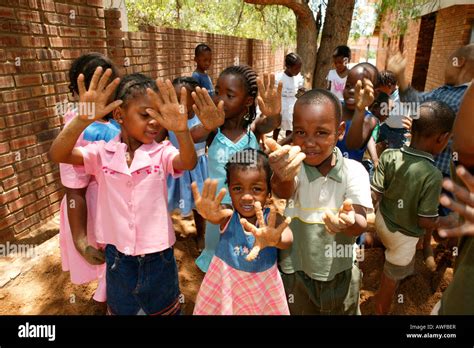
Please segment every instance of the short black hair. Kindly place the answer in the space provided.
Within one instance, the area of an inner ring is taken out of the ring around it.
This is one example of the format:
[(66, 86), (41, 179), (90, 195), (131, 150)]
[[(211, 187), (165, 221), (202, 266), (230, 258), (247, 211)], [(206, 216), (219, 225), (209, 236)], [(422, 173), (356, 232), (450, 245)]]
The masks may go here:
[(351, 57), (351, 51), (349, 47), (345, 45), (340, 45), (335, 48), (333, 52), (333, 58), (340, 57), (344, 57), (349, 59), (350, 61)]
[(195, 57), (196, 57), (202, 53), (207, 51), (208, 52), (212, 52), (211, 48), (206, 44), (202, 43), (200, 44), (198, 44), (195, 48)]
[(247, 148), (233, 154), (229, 159), (225, 167), (226, 175), (226, 184), (229, 185), (230, 183), (230, 171), (237, 169), (249, 169), (249, 168), (261, 170), (263, 169), (265, 173), (268, 190), (269, 194), (271, 191), (271, 179), (273, 171), (272, 170), (269, 163), (268, 155), (262, 151), (257, 149)]
[(429, 137), (434, 135), (438, 135), (451, 132), (455, 118), (455, 112), (444, 102), (432, 100), (433, 101), (427, 101), (421, 104), (419, 109), (418, 118), (413, 120), (412, 129), (412, 134), (417, 134), (423, 137)]
[(397, 84), (397, 80), (395, 74), (394, 76), (393, 72), (386, 70), (382, 71), (381, 71), (379, 75), (380, 77), (380, 85), (383, 86), (387, 86), (391, 85), (394, 86)]
[(335, 117), (336, 126), (339, 126), (342, 120), (342, 107), (340, 102), (338, 98), (334, 94), (329, 91), (325, 89), (315, 88), (308, 91), (298, 98), (295, 104), (315, 104), (319, 105), (323, 104), (328, 103), (332, 104), (335, 110), (336, 119)]
[(133, 73), (123, 77), (118, 86), (116, 92), (115, 100), (122, 100), (123, 102), (122, 107), (125, 107), (128, 101), (139, 95), (146, 95), (146, 89), (150, 88), (156, 92), (158, 92), (158, 87), (153, 79), (140, 73)]
[(350, 69), (356, 69), (361, 67), (364, 69), (364, 73), (367, 72), (369, 76), (374, 88), (378, 87), (380, 83), (380, 74), (378, 70), (373, 64), (367, 62), (363, 62), (357, 64)]
[(182, 86), (181, 85), (185, 87), (189, 90), (191, 91), (195, 91), (196, 87), (200, 86), (199, 85), (198, 81), (195, 79), (191, 77), (178, 77), (174, 79), (172, 83), (174, 87), (178, 86)]
[(285, 66), (287, 67), (291, 67), (297, 64), (302, 64), (302, 60), (300, 56), (298, 54), (294, 53), (290, 53), (285, 56)]

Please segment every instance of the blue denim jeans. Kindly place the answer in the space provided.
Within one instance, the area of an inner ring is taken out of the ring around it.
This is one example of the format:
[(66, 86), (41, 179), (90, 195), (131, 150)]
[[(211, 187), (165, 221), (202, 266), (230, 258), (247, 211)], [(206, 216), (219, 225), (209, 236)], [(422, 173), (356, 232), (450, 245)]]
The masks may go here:
[(162, 251), (141, 256), (132, 256), (123, 254), (112, 245), (107, 245), (105, 249), (106, 267), (106, 285), (108, 310), (110, 314), (121, 315), (131, 315), (144, 314), (148, 315), (165, 314), (180, 314), (178, 271), (172, 247)]

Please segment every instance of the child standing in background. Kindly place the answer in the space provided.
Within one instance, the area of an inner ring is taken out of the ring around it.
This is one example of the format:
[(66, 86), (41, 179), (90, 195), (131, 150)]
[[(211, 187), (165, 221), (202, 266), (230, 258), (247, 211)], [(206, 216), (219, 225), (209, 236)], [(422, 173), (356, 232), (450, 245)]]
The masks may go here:
[[(183, 217), (187, 217), (192, 213), (195, 222), (197, 235), (197, 244), (198, 250), (202, 250), (204, 246), (205, 221), (197, 211), (191, 191), (191, 184), (193, 181), (197, 183), (199, 190), (202, 190), (203, 185), (208, 176), (208, 163), (206, 153), (206, 142), (201, 142), (194, 145), (198, 159), (197, 165), (193, 170), (184, 172), (182, 177), (176, 178), (169, 176), (167, 180), (168, 192), (168, 207), (170, 212), (178, 209)], [(186, 87), (187, 95), (188, 127), (190, 129), (194, 126), (200, 124), (199, 118), (194, 113), (192, 108), (193, 102), (192, 94), (198, 86), (197, 82), (194, 78), (188, 77), (180, 77), (173, 80), (173, 85), (178, 96), (182, 87)], [(170, 131), (168, 137), (173, 146), (179, 149), (179, 144), (175, 134)]]
[(194, 60), (196, 63), (196, 70), (193, 72), (192, 77), (199, 82), (198, 83), (201, 88), (206, 88), (210, 96), (213, 97), (214, 95), (214, 91), (212, 79), (210, 77), (206, 72), (210, 67), (212, 62), (212, 53), (211, 48), (207, 45), (202, 43), (195, 47), (195, 55)]
[[(283, 86), (282, 92), (281, 111), (282, 116), (281, 127), (285, 133), (285, 137), (287, 137), (291, 134), (292, 128), (293, 110), (297, 93), (303, 89), (304, 85), (304, 80), (302, 75), (300, 74), (302, 66), (302, 61), (301, 57), (294, 53), (291, 53), (285, 56), (285, 71), (276, 74), (276, 83), (282, 82)], [(278, 140), (280, 128), (276, 128), (273, 133), (273, 139)]]
[[(120, 84), (118, 78), (108, 85), (112, 72), (109, 68), (103, 75), (100, 66), (95, 72), (87, 91), (84, 85), (84, 75), (80, 75), (78, 79), (80, 102), (93, 104), (95, 110), (94, 115), (78, 115), (64, 128), (52, 144), (49, 154), (53, 162), (84, 165), (85, 172), (95, 176), (98, 183), (97, 227), (103, 239), (97, 241), (106, 245), (105, 254), (107, 269), (107, 302), (109, 314), (133, 315), (142, 314), (175, 314), (180, 313), (178, 273), (173, 251), (175, 236), (170, 216), (167, 210), (167, 195), (166, 178), (168, 174), (179, 176), (183, 170), (192, 170), (197, 162), (194, 144), (187, 126), (186, 90), (182, 87), (179, 105), (174, 88), (170, 81), (156, 83), (142, 74), (134, 74), (124, 77)], [(88, 125), (112, 111), (116, 120), (121, 126), (121, 133), (108, 143), (101, 141), (92, 143), (84, 147), (74, 148), (77, 139)], [(159, 135), (159, 125), (176, 133), (180, 147), (180, 152), (167, 141), (158, 144), (153, 140)], [(108, 101), (118, 86), (116, 101), (109, 105)], [(155, 94), (159, 87), (160, 95)]]
[[(83, 284), (99, 278), (98, 287), (94, 295), (94, 299), (101, 302), (106, 301), (105, 272), (105, 258), (96, 241), (101, 238), (97, 235), (96, 222), (97, 196), (98, 191), (97, 182), (94, 176), (86, 174), (83, 167), (66, 164), (60, 164), (60, 177), (66, 193), (61, 203), (60, 212), (60, 247), (62, 267), (63, 271), (69, 271), (72, 284)], [(112, 79), (118, 76), (118, 70), (108, 58), (99, 53), (90, 53), (81, 56), (73, 61), (69, 73), (70, 86), (69, 87), (74, 99), (79, 98), (79, 89), (77, 81), (79, 75), (83, 74), (86, 87), (87, 89), (98, 66), (104, 69), (112, 69)], [(92, 142), (102, 140), (107, 142), (116, 136), (120, 130), (120, 126), (108, 114), (88, 126), (80, 136), (75, 146), (85, 146)], [(66, 125), (76, 116), (79, 110), (75, 108), (63, 115)]]
[(438, 202), (441, 191), (442, 179), (442, 173), (435, 167), (433, 156), (442, 152), (446, 146), (450, 137), (455, 115), (448, 105), (442, 102), (432, 101), (421, 104), (418, 118), (413, 121), (412, 130), (412, 139), (409, 147), (405, 145), (400, 149), (391, 149), (385, 150), (381, 157), (372, 181), (372, 194), (376, 207), (380, 201), (376, 216), (376, 232), (385, 247), (385, 262), (379, 291), (375, 298), (376, 314), (385, 314), (389, 312), (393, 297), (400, 281), (414, 272), (416, 246), (420, 237), (427, 233), (431, 236), (431, 230), (448, 220), (438, 217)]
[(328, 74), (326, 79), (328, 83), (327, 89), (330, 90), (341, 102), (343, 99), (343, 93), (345, 86), (347, 78), (349, 72), (348, 65), (351, 59), (351, 51), (349, 47), (344, 45), (336, 47), (333, 53), (333, 63), (336, 69), (331, 69)]
[(217, 181), (207, 180), (200, 196), (196, 183), (193, 183), (193, 192), (198, 210), (206, 219), (220, 226), (220, 239), (214, 256), (198, 293), (194, 314), (203, 315), (281, 315), (289, 313), (283, 285), (277, 266), (277, 248), (284, 249), (292, 244), (292, 234), (288, 226), (290, 219), (283, 220), (282, 216), (277, 214), (274, 207), (263, 209), (271, 193), (270, 183), (271, 173), (267, 155), (258, 150), (246, 149), (233, 155), (226, 166), (227, 183), (234, 210), (219, 205), (227, 190), (223, 187), (216, 197)]

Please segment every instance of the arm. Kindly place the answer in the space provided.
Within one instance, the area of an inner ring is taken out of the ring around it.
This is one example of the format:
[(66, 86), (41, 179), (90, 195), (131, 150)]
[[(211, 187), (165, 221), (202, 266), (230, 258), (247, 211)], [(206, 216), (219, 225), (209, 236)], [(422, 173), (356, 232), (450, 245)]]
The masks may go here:
[(184, 131), (175, 133), (179, 146), (179, 155), (175, 156), (173, 160), (173, 166), (174, 170), (192, 170), (196, 166), (197, 160), (197, 155), (195, 150), (194, 143), (189, 130)]
[(379, 205), (381, 200), (383, 196), (383, 194), (382, 193), (377, 191), (372, 188), (371, 192), (372, 202), (373, 202), (374, 210), (378, 210), (379, 209)]
[(367, 229), (366, 208), (360, 205), (355, 204), (353, 205), (351, 199), (346, 199), (337, 214), (332, 214), (332, 212), (328, 210), (323, 214), (323, 222), (325, 223), (327, 232), (331, 234), (339, 233), (343, 233), (349, 236), (358, 236)]
[(281, 180), (275, 173), (272, 175), (271, 182), (272, 190), (277, 197), (284, 199), (290, 199), (293, 195), (295, 191), (296, 187), (295, 180), (285, 181)]
[(370, 137), (368, 144), (367, 149), (375, 167), (379, 166), (378, 165), (379, 160), (377, 152), (376, 145), (375, 141), (373, 137)]
[[(289, 226), (287, 226), (283, 231), (281, 235), (281, 238), (279, 242), (275, 247), (282, 250), (290, 248), (293, 243), (293, 234)], [(278, 226), (284, 223), (286, 219), (281, 215), (277, 213), (277, 226)]]
[(190, 129), (191, 136), (194, 142), (194, 143), (198, 143), (206, 141), (210, 135), (213, 131), (214, 130), (208, 130), (201, 124), (195, 126)]
[(474, 105), (474, 79), (465, 93), (456, 119), (453, 128), (453, 149), (458, 155), (458, 161), (466, 167), (469, 168), (474, 168), (474, 138), (472, 135), (472, 131), (474, 128), (474, 119), (473, 115)]
[(66, 163), (76, 165), (84, 165), (82, 152), (74, 147), (81, 134), (93, 121), (87, 121), (83, 120), (78, 116), (74, 117), (59, 134), (53, 142), (49, 151), (49, 158), (56, 163)]

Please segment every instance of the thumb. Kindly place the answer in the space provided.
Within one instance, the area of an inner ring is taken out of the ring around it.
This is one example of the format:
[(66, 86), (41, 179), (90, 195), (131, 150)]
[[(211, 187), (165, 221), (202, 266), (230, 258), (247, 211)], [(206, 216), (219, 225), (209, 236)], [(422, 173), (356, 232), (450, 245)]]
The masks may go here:
[(265, 144), (271, 152), (273, 152), (281, 148), (281, 147), (274, 139), (270, 138), (266, 138), (264, 142), (265, 142)]
[(346, 212), (350, 212), (350, 211), (354, 210), (352, 203), (352, 201), (351, 199), (347, 199), (343, 202), (342, 209), (342, 210)]

